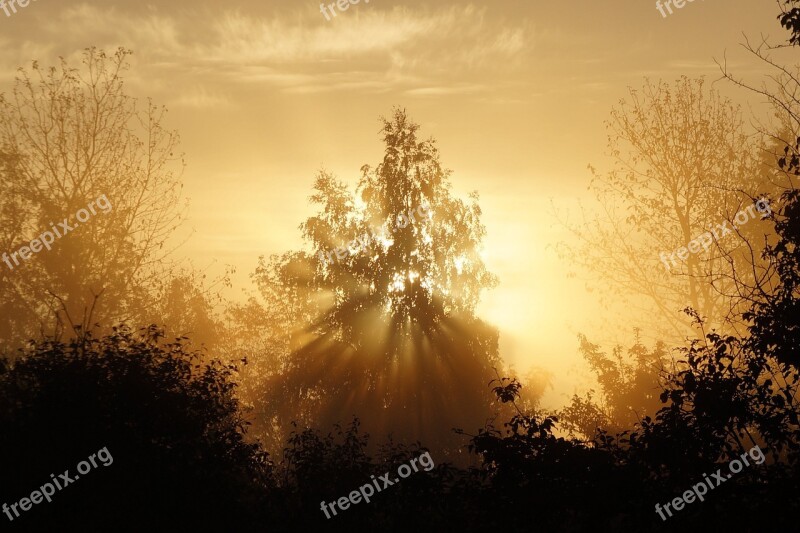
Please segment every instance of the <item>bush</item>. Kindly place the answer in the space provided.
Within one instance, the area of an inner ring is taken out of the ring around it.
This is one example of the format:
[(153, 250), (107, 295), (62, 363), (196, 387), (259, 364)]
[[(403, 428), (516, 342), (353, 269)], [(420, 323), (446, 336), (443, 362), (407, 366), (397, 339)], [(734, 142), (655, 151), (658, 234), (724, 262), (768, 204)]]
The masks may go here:
[(244, 441), (246, 422), (242, 419), (232, 380), (235, 368), (218, 362), (202, 363), (198, 354), (185, 351), (183, 338), (164, 344), (161, 331), (152, 326), (137, 334), (119, 327), (109, 336), (96, 340), (89, 335), (66, 344), (53, 341), (35, 342), (14, 364), (0, 358), (0, 453), (3, 459), (3, 482), (0, 486), (0, 502), (14, 503), (68, 469), (74, 476), (77, 464), (105, 446), (114, 460), (107, 468), (101, 465), (54, 495), (52, 503), (42, 502), (12, 521), (14, 530), (48, 531), (58, 529), (92, 531), (180, 531), (216, 529), (241, 530), (264, 519), (266, 498), (273, 486), (269, 459), (259, 446)]

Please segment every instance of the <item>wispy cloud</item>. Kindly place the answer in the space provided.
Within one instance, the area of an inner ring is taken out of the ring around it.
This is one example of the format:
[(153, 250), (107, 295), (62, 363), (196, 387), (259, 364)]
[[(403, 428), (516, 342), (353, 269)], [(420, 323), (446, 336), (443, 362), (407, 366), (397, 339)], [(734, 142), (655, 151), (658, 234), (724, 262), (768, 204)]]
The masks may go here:
[(455, 86), (433, 87), (426, 87), (407, 90), (406, 94), (418, 96), (438, 96), (456, 94), (471, 94), (484, 91), (488, 88), (483, 85), (471, 85), (467, 86)]
[[(172, 14), (146, 7), (138, 11), (79, 3), (66, 5), (54, 16), (52, 9), (37, 28), (39, 42), (58, 42), (63, 48), (66, 34), (107, 49), (123, 46), (133, 49), (147, 72), (137, 71), (142, 79), (132, 81), (158, 87), (160, 78), (170, 79), (173, 84), (183, 75), (192, 76), (192, 83), (211, 83), (215, 80), (266, 85), (285, 92), (301, 93), (344, 90), (383, 91), (393, 88), (420, 95), (464, 93), (491, 89), (491, 84), (514, 72), (525, 52), (532, 48), (532, 29), (524, 24), (489, 17), (486, 7), (462, 6), (416, 8), (396, 7), (389, 9), (363, 5), (334, 21), (328, 21), (311, 10), (281, 11), (268, 18), (232, 10), (212, 12), (207, 4), (191, 16)], [(185, 95), (177, 100), (181, 105), (209, 105), (220, 98), (208, 92), (204, 94)], [(19, 52), (8, 58), (0, 50), (0, 64), (19, 62)], [(75, 55), (86, 45), (76, 39)], [(29, 48), (28, 53), (45, 52), (41, 46)]]
[(205, 108), (222, 108), (233, 107), (233, 103), (229, 98), (218, 93), (210, 90), (202, 86), (198, 86), (189, 90), (182, 91), (179, 96), (169, 103), (175, 106), (182, 107)]

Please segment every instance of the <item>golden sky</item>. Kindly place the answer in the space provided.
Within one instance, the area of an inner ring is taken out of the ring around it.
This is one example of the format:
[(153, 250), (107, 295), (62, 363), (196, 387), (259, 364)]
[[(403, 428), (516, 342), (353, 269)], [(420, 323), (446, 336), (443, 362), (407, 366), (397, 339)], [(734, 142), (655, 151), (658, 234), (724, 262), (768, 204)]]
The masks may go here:
[[(426, 136), (435, 136), (458, 195), (479, 190), (487, 232), (485, 259), (502, 284), (484, 297), (479, 314), (501, 328), (501, 355), (523, 372), (533, 364), (557, 373), (549, 403), (561, 404), (583, 380), (575, 333), (584, 332), (601, 341), (613, 336), (599, 329), (595, 318), (602, 310), (549, 246), (567, 237), (554, 218), (552, 209), (575, 214), (577, 198), (586, 198), (587, 164), (606, 169), (604, 119), (629, 86), (641, 86), (644, 76), (671, 81), (682, 75), (720, 78), (714, 59), (724, 58), (736, 74), (753, 80), (762, 71), (739, 46), (744, 33), (753, 38), (765, 33), (784, 40), (775, 3), (750, 0), (697, 0), (664, 19), (653, 2), (497, 0), (478, 2), (446, 0), (373, 0), (353, 6), (328, 22), (314, 1), (107, 0), (91, 2), (37, 0), (8, 18), (0, 11), (0, 91), (9, 90), (15, 68), (33, 59), (52, 65), (60, 54), (77, 63), (80, 50), (92, 45), (111, 50), (121, 45), (135, 50), (127, 80), (129, 92), (170, 108), (166, 126), (179, 130), (186, 156), (185, 191), (191, 202), (189, 228), (196, 230), (177, 254), (220, 273), (226, 263), (237, 266), (237, 290), (246, 286), (258, 256), (298, 247), (300, 222), (313, 213), (307, 201), (315, 172), (324, 167), (354, 185), (363, 164), (377, 164), (382, 157), (378, 119), (396, 105), (405, 107)], [(759, 101), (721, 81), (714, 88), (761, 113)]]

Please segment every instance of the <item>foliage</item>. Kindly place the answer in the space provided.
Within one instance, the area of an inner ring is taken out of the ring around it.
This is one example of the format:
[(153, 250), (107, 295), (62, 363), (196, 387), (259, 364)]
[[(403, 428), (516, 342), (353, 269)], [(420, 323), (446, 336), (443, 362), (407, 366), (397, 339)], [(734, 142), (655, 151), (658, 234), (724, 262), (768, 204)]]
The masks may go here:
[[(752, 310), (745, 314), (745, 318), (753, 321), (751, 332), (750, 346), (760, 353), (769, 354), (777, 360), (796, 368), (800, 367), (800, 285), (800, 194), (797, 189), (789, 189), (782, 195), (780, 212), (772, 214), (775, 218), (775, 229), (780, 239), (774, 244), (767, 245), (763, 253), (776, 273), (776, 277), (770, 285), (761, 287), (762, 291), (770, 290), (769, 296), (761, 298), (754, 303)], [(800, 160), (797, 155), (800, 142), (800, 137), (789, 155), (789, 147), (786, 148), (787, 155), (778, 162), (781, 167), (794, 175), (800, 175)]]
[[(153, 327), (136, 336), (124, 328), (103, 339), (86, 338), (69, 344), (44, 341), (14, 363), (4, 360), (0, 366), (0, 420), (9, 431), (0, 434), (0, 452), (15, 460), (6, 464), (10, 481), (0, 495), (9, 502), (33, 490), (30, 479), (47, 479), (49, 472), (61, 472), (103, 445), (111, 451), (115, 462), (56, 495), (53, 503), (25, 514), (22, 529), (40, 530), (50, 524), (119, 530), (166, 529), (178, 531), (214, 529), (294, 531), (325, 530), (442, 531), (525, 530), (533, 523), (549, 531), (684, 530), (691, 524), (752, 530), (775, 504), (790, 512), (770, 517), (773, 526), (788, 528), (797, 510), (798, 436), (796, 391), (786, 385), (797, 383), (797, 371), (746, 351), (746, 342), (712, 333), (685, 350), (685, 365), (667, 373), (662, 399), (667, 403), (654, 417), (645, 417), (633, 429), (613, 436), (602, 431), (592, 445), (558, 435), (558, 416), (529, 414), (517, 405), (522, 388), (518, 379), (497, 376), (489, 385), (499, 402), (515, 410), (499, 430), (491, 421), (474, 434), (458, 431), (477, 463), (467, 469), (452, 466), (443, 451), (389, 441), (372, 454), (358, 420), (325, 436), (318, 429), (296, 428), (287, 439), (282, 461), (273, 466), (258, 446), (244, 443), (244, 427), (231, 378), (235, 369), (215, 363), (199, 366), (196, 355), (184, 352), (182, 338), (167, 344)], [(750, 467), (665, 524), (653, 511), (653, 504), (670, 500), (758, 442), (771, 461)], [(430, 452), (436, 466), (430, 471), (421, 471), (328, 520), (319, 508), (321, 501), (332, 502), (424, 452)]]
[(673, 366), (663, 344), (659, 342), (651, 351), (642, 345), (637, 333), (636, 343), (629, 347), (625, 355), (621, 346), (616, 346), (610, 355), (603, 352), (599, 346), (591, 343), (584, 336), (580, 337), (580, 351), (597, 379), (600, 390), (599, 398), (594, 399), (595, 391), (591, 390), (583, 397), (574, 395), (570, 404), (561, 411), (562, 426), (571, 433), (579, 435), (588, 441), (592, 440), (599, 427), (610, 433), (619, 432), (639, 422), (646, 416), (653, 416), (661, 406), (658, 395), (662, 388), (662, 375)]
[(271, 462), (258, 446), (245, 442), (246, 423), (240, 412), (232, 378), (236, 369), (216, 362), (199, 364), (199, 354), (186, 351), (183, 338), (165, 343), (156, 327), (144, 328), (138, 335), (123, 326), (104, 338), (93, 338), (89, 333), (67, 343), (50, 340), (31, 345), (17, 361), (0, 360), (0, 454), (4, 459), (4, 482), (0, 491), (0, 501), (15, 502), (49, 480), (49, 475), (70, 469), (74, 475), (77, 463), (104, 446), (114, 459), (113, 464), (93, 471), (54, 496), (52, 503), (37, 506), (12, 524), (40, 531), (59, 528), (100, 531), (187, 530), (252, 526), (271, 487)]
[(646, 81), (641, 89), (629, 88), (629, 94), (612, 112), (608, 123), (608, 152), (614, 165), (606, 174), (594, 170), (590, 188), (597, 200), (597, 212), (584, 215), (580, 224), (566, 225), (581, 244), (576, 247), (561, 246), (563, 256), (586, 271), (599, 289), (636, 314), (636, 327), (644, 327), (658, 338), (678, 342), (691, 333), (690, 322), (679, 311), (687, 306), (693, 307), (717, 327), (738, 319), (744, 304), (737, 295), (729, 273), (735, 269), (747, 274), (751, 256), (743, 251), (742, 238), (733, 238), (713, 243), (710, 250), (688, 255), (686, 262), (668, 257), (718, 224), (731, 220), (738, 211), (751, 203), (762, 184), (753, 179), (761, 165), (757, 155), (757, 140), (745, 130), (740, 108), (714, 90), (707, 90), (703, 79), (682, 77), (673, 84)]
[(798, 0), (784, 0), (784, 6), (781, 6), (781, 13), (778, 17), (782, 26), (791, 33), (789, 40), (790, 45), (800, 45), (800, 9)]
[(107, 213), (100, 210), (53, 244), (11, 270), (0, 262), (0, 352), (10, 353), (41, 333), (55, 337), (79, 334), (69, 328), (80, 323), (85, 330), (99, 324), (163, 322), (166, 317), (178, 335), (191, 331), (196, 341), (211, 340), (214, 318), (209, 305), (213, 297), (194, 271), (180, 270), (167, 260), (173, 248), (170, 243), (185, 214), (181, 207), (183, 159), (178, 152), (179, 134), (165, 128), (166, 109), (148, 101), (144, 107), (126, 92), (124, 81), (130, 51), (121, 48), (111, 55), (90, 47), (83, 52), (80, 68), (73, 68), (64, 58), (58, 67), (45, 68), (35, 61), (27, 68), (20, 68), (11, 93), (0, 95), (0, 249), (13, 252), (64, 219), (74, 226), (76, 212), (105, 194), (111, 208)]
[[(491, 400), (481, 386), (490, 380), (492, 369), (499, 361), (496, 330), (473, 316), (481, 291), (495, 285), (496, 279), (487, 271), (479, 253), (485, 231), (475, 193), (470, 205), (450, 196), (449, 173), (441, 164), (434, 140), (418, 140), (418, 127), (399, 108), (390, 119), (383, 119), (382, 137), (386, 146), (383, 160), (375, 167), (363, 166), (355, 197), (331, 174), (322, 171), (315, 180), (312, 202), (321, 206), (320, 212), (300, 225), (315, 254), (291, 252), (261, 263), (254, 277), (264, 302), (262, 317), (275, 317), (275, 325), (267, 330), (277, 348), (267, 355), (265, 389), (252, 400), (261, 412), (278, 413), (278, 424), (285, 428), (292, 419), (329, 427), (355, 414), (371, 434), (393, 433), (398, 440), (412, 436), (433, 445), (446, 441), (455, 443), (450, 427), (479, 427), (491, 413)], [(359, 252), (325, 261), (319, 258), (339, 245), (370, 234), (372, 227), (387, 228)], [(400, 215), (416, 212), (415, 221), (404, 223)], [(433, 213), (430, 219), (419, 215), (420, 205)], [(273, 371), (276, 359), (281, 366)]]

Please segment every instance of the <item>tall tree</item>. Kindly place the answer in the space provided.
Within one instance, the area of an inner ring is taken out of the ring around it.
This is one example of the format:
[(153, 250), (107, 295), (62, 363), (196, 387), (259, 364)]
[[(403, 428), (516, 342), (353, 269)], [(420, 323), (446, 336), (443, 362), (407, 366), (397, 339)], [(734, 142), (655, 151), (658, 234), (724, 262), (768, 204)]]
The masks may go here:
[(491, 367), (499, 365), (497, 331), (474, 316), (481, 291), (496, 285), (496, 278), (487, 271), (479, 253), (485, 232), (476, 192), (468, 204), (450, 195), (449, 171), (442, 167), (434, 139), (418, 140), (418, 128), (402, 110), (395, 110), (392, 118), (383, 120), (384, 159), (375, 167), (363, 166), (355, 197), (330, 174), (319, 173), (311, 199), (323, 209), (300, 226), (314, 253), (293, 252), (263, 265), (255, 279), (266, 281), (262, 286), (268, 308), (285, 308), (300, 329), (288, 325), (282, 333), (292, 354), (283, 358), (281, 371), (268, 388), (267, 402), (277, 407), (284, 425), (290, 419), (313, 421), (323, 426), (358, 416), (368, 432), (420, 439), (430, 445), (450, 440), (452, 426), (479, 427), (491, 412), (487, 383), (495, 377)]

